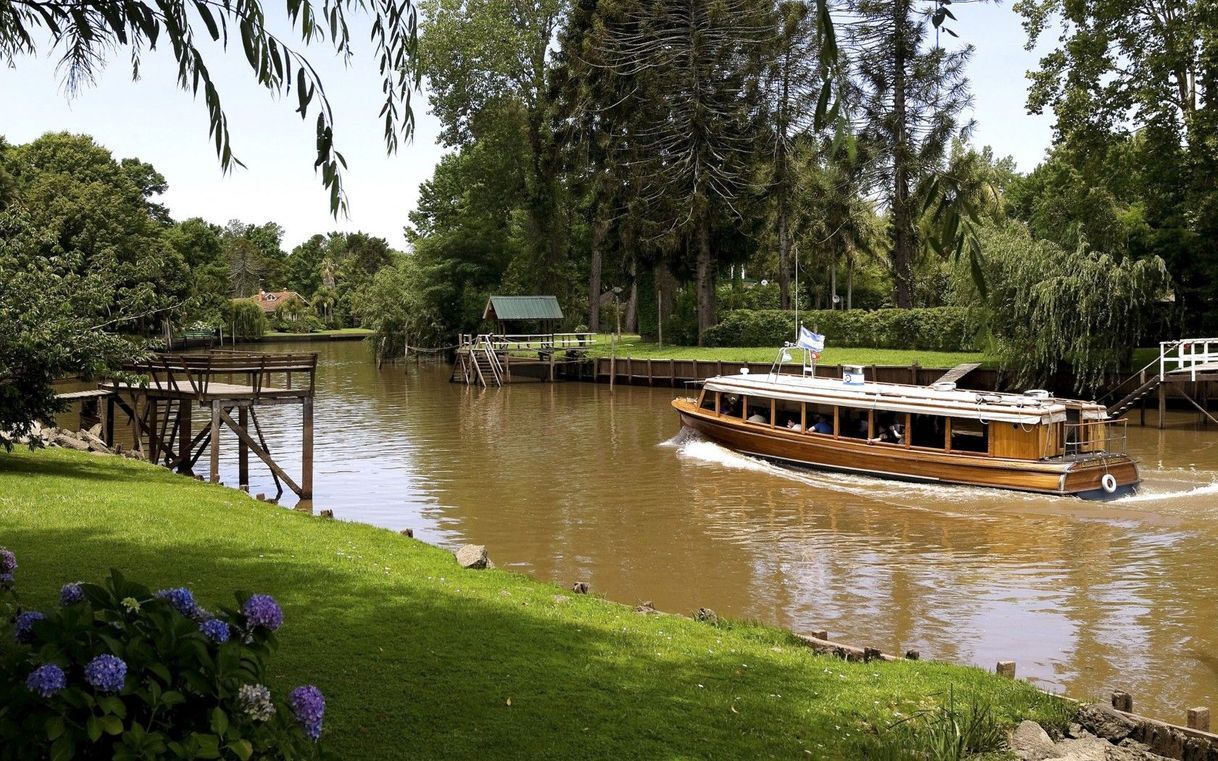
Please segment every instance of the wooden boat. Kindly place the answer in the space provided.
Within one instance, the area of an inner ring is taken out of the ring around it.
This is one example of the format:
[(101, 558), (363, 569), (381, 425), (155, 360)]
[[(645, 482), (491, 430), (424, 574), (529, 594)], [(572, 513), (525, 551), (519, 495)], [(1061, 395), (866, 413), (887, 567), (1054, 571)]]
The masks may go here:
[(731, 450), (783, 463), (913, 481), (952, 483), (1092, 498), (1109, 498), (1133, 492), (1140, 481), (1136, 462), (1125, 454), (1125, 420), (1109, 420), (1106, 409), (1097, 403), (1054, 398), (1046, 392), (1000, 393), (958, 390), (953, 382), (923, 386), (863, 381), (861, 369), (841, 379), (782, 374), (719, 376), (706, 380), (698, 398), (679, 398), (672, 402), (683, 424)]

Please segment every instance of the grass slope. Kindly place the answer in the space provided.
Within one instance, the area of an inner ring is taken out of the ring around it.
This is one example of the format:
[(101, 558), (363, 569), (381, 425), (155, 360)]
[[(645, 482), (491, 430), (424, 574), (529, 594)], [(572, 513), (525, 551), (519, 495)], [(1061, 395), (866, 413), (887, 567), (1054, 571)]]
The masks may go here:
[[(910, 366), (915, 360), (924, 368), (950, 368), (965, 362), (984, 362), (985, 356), (978, 352), (938, 352), (934, 351), (836, 347), (829, 345), (821, 356), (820, 363), (828, 365), (846, 364)], [(617, 357), (622, 358), (628, 356), (638, 359), (690, 359), (757, 362), (772, 363), (777, 355), (778, 347), (717, 347), (659, 346), (653, 342), (646, 342), (636, 335), (623, 335), (617, 346)], [(594, 356), (610, 356), (611, 334), (598, 334), (595, 345), (589, 353)]]
[(230, 603), (233, 589), (275, 594), (287, 613), (272, 686), (282, 690), (303, 682), (316, 682), (327, 695), (326, 744), (341, 759), (454, 758), (874, 758), (872, 731), (938, 700), (953, 685), (957, 700), (984, 695), (1004, 719), (1057, 717), (1056, 702), (1021, 684), (968, 668), (929, 663), (851, 664), (812, 654), (779, 630), (740, 624), (710, 625), (679, 617), (641, 615), (624, 606), (584, 595), (555, 599), (564, 590), (504, 571), (462, 571), (446, 552), (371, 526), (317, 519), (259, 502), (228, 488), (202, 484), (147, 464), (59, 450), (0, 454), (0, 543), (19, 555), (18, 586), (28, 604), (51, 606), (61, 583), (74, 579), (99, 580), (111, 566), (151, 586), (189, 585), (204, 605)]

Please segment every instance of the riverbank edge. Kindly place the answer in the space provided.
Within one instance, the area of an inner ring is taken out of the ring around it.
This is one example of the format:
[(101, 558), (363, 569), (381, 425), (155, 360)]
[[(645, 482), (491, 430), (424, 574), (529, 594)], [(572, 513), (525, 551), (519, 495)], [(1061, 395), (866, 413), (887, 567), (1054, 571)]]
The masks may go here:
[[(760, 662), (742, 667), (750, 675), (768, 671), (772, 679), (743, 690), (718, 708), (739, 714), (747, 704), (772, 702), (773, 695), (811, 693), (807, 709), (813, 725), (848, 727), (845, 737), (818, 736), (816, 745), (837, 749), (844, 755), (826, 755), (830, 758), (849, 756), (865, 736), (863, 725), (874, 727), (892, 719), (891, 711), (913, 712), (925, 706), (928, 696), (940, 695), (953, 686), (957, 695), (982, 694), (994, 699), (996, 711), (1008, 726), (1028, 717), (1052, 725), (1063, 720), (1060, 701), (1041, 694), (1029, 685), (991, 675), (974, 668), (929, 662), (869, 663), (848, 664), (823, 656), (815, 656), (790, 633), (780, 629), (729, 622), (706, 623), (679, 616), (657, 616), (636, 612), (629, 606), (589, 596), (566, 593), (551, 584), (520, 574), (501, 571), (467, 571), (457, 568), (450, 552), (399, 536), (394, 532), (354, 522), (320, 520), (255, 501), (240, 491), (202, 484), (149, 464), (82, 453), (48, 450), (31, 455), (19, 452), (0, 456), (0, 481), (10, 482), (0, 493), (0, 515), (8, 513), (0, 539), (26, 557), (25, 573), (39, 580), (39, 569), (53, 571), (55, 578), (38, 581), (37, 599), (49, 599), (67, 574), (92, 579), (109, 559), (91, 557), (75, 545), (65, 552), (48, 552), (54, 543), (38, 541), (38, 526), (68, 518), (74, 533), (112, 533), (120, 524), (152, 521), (171, 533), (175, 545), (195, 532), (210, 557), (212, 544), (225, 545), (226, 531), (240, 524), (243, 533), (257, 526), (264, 541), (272, 541), (268, 528), (307, 537), (299, 552), (309, 549), (309, 565), (331, 566), (334, 559), (317, 556), (315, 550), (337, 544), (347, 548), (342, 554), (370, 559), (378, 569), (392, 554), (395, 565), (408, 560), (428, 574), (398, 574), (391, 586), (421, 587), (451, 595), (453, 582), (478, 597), (499, 616), (531, 618), (543, 611), (565, 629), (591, 627), (614, 633), (606, 650), (601, 642), (602, 655), (613, 660), (657, 659), (661, 663), (675, 660), (687, 668), (698, 662), (704, 669), (691, 668), (703, 681), (695, 685), (664, 680), (655, 686), (665, 700), (697, 703), (708, 681), (736, 682), (743, 672), (735, 661), (744, 658)], [(185, 572), (189, 578), (167, 578), (162, 553), (137, 553), (138, 562), (128, 562), (124, 570), (153, 584), (190, 583), (204, 594), (225, 583), (193, 569)], [(549, 662), (549, 670), (526, 681), (587, 681), (586, 660), (577, 649)], [(258, 590), (286, 594), (291, 616), (300, 615), (334, 592), (315, 582), (290, 589), (266, 589), (262, 583)], [(573, 752), (584, 748), (577, 729), (565, 725), (546, 729), (551, 742), (568, 743)], [(118, 493), (82, 511), (76, 503), (82, 493), (96, 492), (105, 484)], [(766, 726), (773, 717), (736, 729), (755, 740), (771, 732), (792, 730)], [(481, 663), (473, 651), (449, 653), (449, 663), (464, 663), (462, 678), (475, 678), (468, 670), (471, 660), (476, 670)], [(370, 660), (398, 660), (384, 650), (395, 639), (378, 630), (371, 632), (382, 654)], [(306, 665), (343, 659), (336, 654), (307, 647)], [(704, 674), (706, 653), (732, 651), (733, 657)], [(265, 575), (273, 561), (264, 550), (250, 567)], [(342, 673), (375, 673), (375, 663), (350, 664)], [(327, 694), (361, 694), (363, 679)], [(161, 503), (180, 501), (192, 506), (175, 515)], [(465, 721), (479, 723), (485, 716), (445, 717), (441, 724)], [(640, 739), (660, 740), (668, 753), (681, 746), (670, 744), (682, 734), (679, 729), (675, 737)], [(743, 744), (724, 753), (730, 755), (755, 753), (759, 748)], [(855, 699), (860, 689), (882, 709), (869, 708)], [(311, 641), (307, 629), (327, 628), (324, 615), (307, 626), (305, 642)], [(640, 650), (638, 641), (615, 634), (620, 627), (647, 642)], [(621, 710), (628, 689), (609, 702), (612, 710)], [(529, 687), (517, 684), (517, 701), (528, 700)], [(343, 651), (342, 638), (329, 637), (329, 647)], [(489, 703), (478, 701), (483, 711), (503, 704), (498, 698)], [(341, 729), (361, 720), (357, 716), (336, 722)], [(385, 757), (366, 744), (363, 757)], [(695, 710), (693, 723), (717, 721), (710, 714), (699, 719)], [(560, 714), (536, 717), (544, 724), (555, 720)], [(521, 611), (520, 603), (537, 607), (535, 611)], [(450, 642), (455, 632), (446, 631), (442, 642)], [(677, 647), (671, 642), (676, 634), (683, 642)], [(793, 738), (771, 738), (780, 745)], [(834, 698), (825, 705), (825, 691)], [(155, 578), (147, 579), (150, 564)], [(186, 555), (198, 554), (194, 545)], [(182, 548), (171, 554), (182, 557)], [(366, 705), (357, 708), (378, 712)], [(27, 509), (37, 502), (39, 510)], [(766, 741), (760, 747), (773, 749)]]

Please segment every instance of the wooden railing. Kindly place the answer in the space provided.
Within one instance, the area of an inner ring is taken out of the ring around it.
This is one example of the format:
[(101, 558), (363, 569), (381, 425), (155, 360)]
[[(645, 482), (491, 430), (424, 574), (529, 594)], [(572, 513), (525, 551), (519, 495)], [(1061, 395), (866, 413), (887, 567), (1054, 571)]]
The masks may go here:
[(498, 351), (527, 350), (572, 349), (586, 348), (595, 345), (595, 333), (548, 333), (544, 334), (461, 334), (459, 338), (460, 347), (470, 347), (479, 342), (485, 342)]
[(315, 389), (316, 353), (267, 353), (224, 350), (214, 350), (205, 353), (171, 354), (167, 353), (155, 355), (150, 359), (124, 366), (124, 370), (148, 377), (151, 382), (180, 390), (188, 390), (194, 395), (200, 397), (206, 396), (211, 382), (219, 377), (249, 386), (255, 397), (263, 395), (264, 391), (312, 395)]

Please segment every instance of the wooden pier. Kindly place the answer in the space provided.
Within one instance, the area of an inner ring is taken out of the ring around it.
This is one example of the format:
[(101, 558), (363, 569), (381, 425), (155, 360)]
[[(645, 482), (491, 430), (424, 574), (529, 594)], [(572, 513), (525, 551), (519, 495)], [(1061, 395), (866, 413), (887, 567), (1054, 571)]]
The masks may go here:
[[(145, 459), (189, 474), (205, 451), (209, 454), (209, 481), (218, 484), (221, 432), (226, 426), (238, 438), (238, 478), (240, 488), (249, 489), (249, 455), (252, 451), (269, 469), (280, 497), (285, 485), (303, 501), (313, 498), (313, 406), (317, 357), (316, 353), (272, 354), (234, 351), (213, 351), (199, 354), (161, 354), (152, 359), (124, 367), (124, 371), (141, 379), (100, 383), (98, 391), (106, 403), (102, 438), (108, 446), (114, 447), (116, 412), (121, 411), (131, 423), (131, 447)], [(258, 422), (257, 408), (262, 405), (300, 404), (302, 411), (301, 465), (298, 481), (274, 457)], [(205, 410), (204, 425), (195, 433), (192, 413), (196, 407)]]
[(461, 334), (459, 338), (450, 381), (486, 387), (498, 387), (515, 380), (556, 381), (562, 376), (561, 368), (586, 361), (586, 351), (595, 344), (595, 333), (547, 333), (540, 334)]

